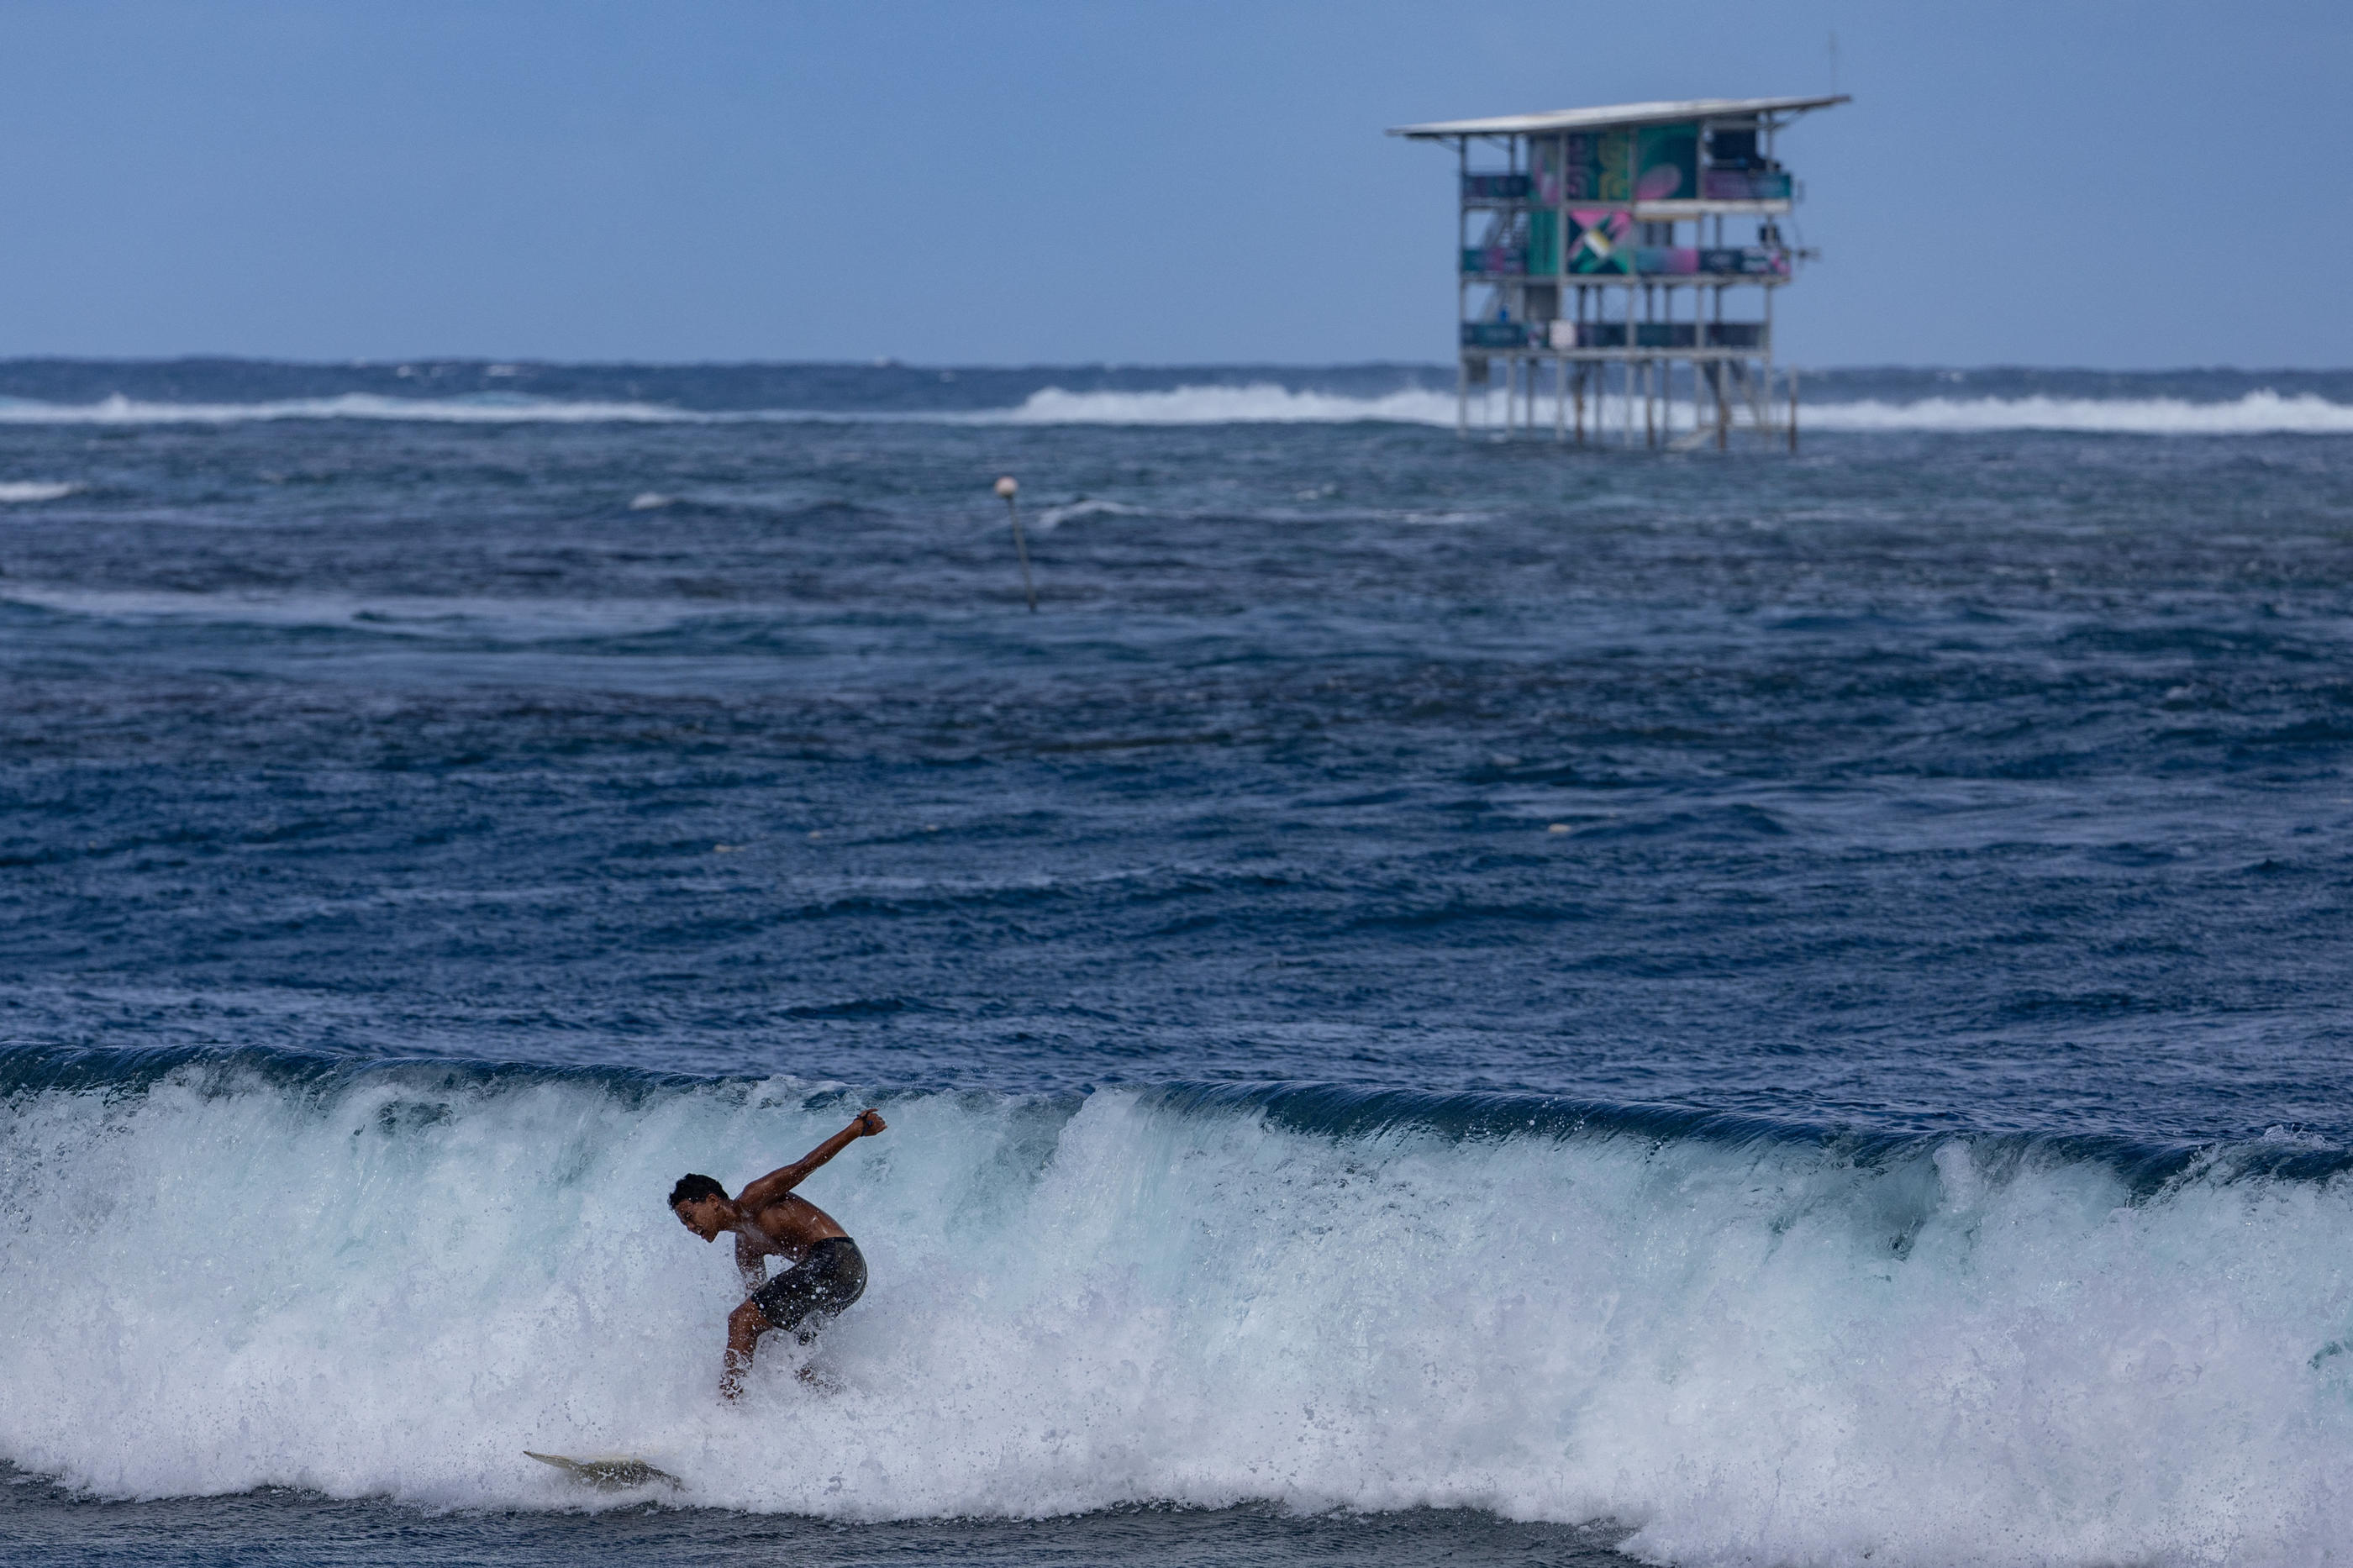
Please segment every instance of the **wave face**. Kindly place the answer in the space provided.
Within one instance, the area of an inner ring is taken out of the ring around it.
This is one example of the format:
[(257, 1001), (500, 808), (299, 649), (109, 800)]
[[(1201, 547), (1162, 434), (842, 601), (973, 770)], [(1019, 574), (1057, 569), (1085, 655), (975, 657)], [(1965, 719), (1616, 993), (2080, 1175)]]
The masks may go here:
[(2194, 1162), (2153, 1186), (2102, 1157), (1998, 1139), (1841, 1143), (1512, 1101), (1291, 1089), (1120, 1090), (1052, 1100), (942, 1093), (889, 1102), (892, 1132), (848, 1152), (807, 1189), (856, 1232), (873, 1266), (869, 1295), (807, 1350), (768, 1349), (740, 1409), (712, 1398), (722, 1316), (736, 1298), (729, 1257), (679, 1229), (659, 1197), (689, 1168), (737, 1184), (837, 1129), (856, 1101), (786, 1080), (730, 1084), (490, 1068), (271, 1066), (258, 1058), (123, 1063), (19, 1056), (0, 1121), (6, 1266), (0, 1283), (0, 1458), (111, 1497), (210, 1494), (275, 1485), (498, 1510), (578, 1506), (522, 1449), (638, 1451), (691, 1479), (698, 1502), (848, 1519), (1054, 1514), (1150, 1500), (1208, 1506), (1264, 1498), (1302, 1509), (1472, 1505), (1523, 1520), (1624, 1521), (1633, 1553), (1681, 1562), (2073, 1563), (2329, 1559), (2353, 1547), (2338, 1496), (2353, 1481), (2352, 1190)]

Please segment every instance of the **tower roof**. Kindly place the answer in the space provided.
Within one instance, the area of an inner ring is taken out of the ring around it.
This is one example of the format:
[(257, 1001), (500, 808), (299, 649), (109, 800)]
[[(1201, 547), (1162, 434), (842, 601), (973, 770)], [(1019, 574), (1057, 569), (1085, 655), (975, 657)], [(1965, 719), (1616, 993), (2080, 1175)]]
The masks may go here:
[(1662, 100), (1427, 123), (1391, 128), (1387, 133), (1415, 139), (1440, 139), (1462, 136), (1516, 135), (1770, 114), (1795, 114), (1850, 101), (1851, 95), (1836, 94), (1820, 96)]

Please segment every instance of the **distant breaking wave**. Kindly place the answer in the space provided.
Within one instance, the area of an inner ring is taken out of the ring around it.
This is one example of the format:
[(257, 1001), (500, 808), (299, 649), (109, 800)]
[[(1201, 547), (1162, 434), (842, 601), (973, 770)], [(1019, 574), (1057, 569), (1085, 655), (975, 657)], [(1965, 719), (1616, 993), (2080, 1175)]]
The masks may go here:
[(1452, 426), (1457, 416), (1455, 395), (1450, 392), (1409, 388), (1371, 397), (1290, 389), (1272, 383), (1244, 385), (1193, 385), (1159, 391), (1075, 393), (1050, 387), (1033, 393), (1018, 408), (993, 416), (1007, 423), (1180, 426), (1188, 425), (1370, 422)]
[(0, 399), (0, 425), (206, 425), (291, 420), (342, 420), (508, 425), (539, 423), (720, 424), (755, 422), (872, 422), (974, 425), (1080, 424), (1176, 426), (1256, 423), (1454, 423), (1455, 405), (1452, 394), (1409, 389), (1372, 397), (1290, 389), (1264, 383), (1246, 386), (1203, 385), (1149, 392), (1071, 392), (1053, 387), (1040, 389), (1017, 406), (997, 409), (902, 411), (791, 409), (694, 410), (646, 402), (499, 397), (409, 398), (366, 394), (243, 403), (180, 403), (111, 396), (91, 404), (61, 404), (23, 399)]
[(54, 481), (0, 481), (0, 504), (29, 504), (61, 499), (77, 491), (80, 487), (70, 482)]
[[(2165, 436), (2353, 433), (2353, 406), (2308, 394), (2287, 396), (2263, 389), (2228, 401), (2199, 402), (2182, 398), (2008, 397), (1931, 398), (1909, 402), (1870, 400), (1805, 404), (1800, 426), (1845, 432), (2031, 430)], [(1032, 394), (1018, 408), (1002, 414), (965, 416), (971, 423), (1181, 425), (1371, 422), (1453, 426), (1458, 413), (1453, 393), (1415, 388), (1368, 397), (1292, 390), (1271, 383), (1240, 386), (1189, 386), (1153, 392), (1070, 392), (1052, 387)], [(1623, 404), (1613, 396), (1588, 414), (1612, 427), (1624, 417)], [(1474, 395), (1471, 406), (1474, 427), (1482, 418), (1485, 397)], [(1550, 422), (1549, 400), (1539, 397), (1539, 426)]]
[(2204, 403), (2172, 397), (2105, 399), (2049, 397), (1929, 399), (1899, 404), (1873, 400), (1804, 405), (1800, 424), (1842, 431), (1974, 431), (2024, 430), (2172, 436), (2353, 433), (2353, 406), (2307, 394), (2286, 397), (2268, 390), (2252, 392), (2232, 401)]
[(61, 404), (26, 399), (0, 399), (0, 425), (58, 426), (213, 425), (287, 420), (357, 420), (467, 424), (596, 423), (702, 423), (762, 417), (759, 414), (702, 413), (645, 403), (484, 397), (429, 399), (354, 393), (328, 397), (234, 403), (179, 403), (111, 396), (90, 404)]
[[(510, 395), (413, 398), (364, 393), (257, 402), (185, 403), (112, 396), (86, 405), (0, 398), (0, 425), (218, 425), (257, 421), (343, 420), (479, 425), (573, 424), (905, 423), (979, 426), (1088, 425), (1134, 426), (1366, 423), (1451, 427), (1457, 416), (1451, 391), (1409, 387), (1369, 396), (1263, 384), (1201, 384), (1147, 391), (1071, 391), (1054, 386), (1039, 389), (1016, 406), (975, 410), (689, 409), (646, 401), (567, 400)], [(1931, 397), (1910, 401), (1872, 399), (1808, 403), (1800, 423), (1811, 429), (1851, 433), (2037, 431), (2155, 436), (2353, 435), (2353, 405), (2316, 395), (2255, 390), (2231, 400), (2200, 401), (2178, 397)], [(1615, 398), (1598, 402), (1590, 416), (1612, 426), (1624, 414)], [(1474, 428), (1482, 423), (1487, 397), (1474, 395), (1471, 407)], [(49, 495), (10, 494), (0, 487), (0, 500), (50, 499)]]

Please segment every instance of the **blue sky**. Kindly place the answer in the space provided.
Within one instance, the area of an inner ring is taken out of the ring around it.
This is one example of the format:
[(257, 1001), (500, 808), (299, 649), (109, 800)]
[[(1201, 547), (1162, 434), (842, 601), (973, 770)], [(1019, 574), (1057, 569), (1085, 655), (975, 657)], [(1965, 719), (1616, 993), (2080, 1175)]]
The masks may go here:
[(1364, 3), (612, 4), (417, 0), (367, 5), (0, 0), (0, 354), (724, 360), (893, 358), (930, 363), (1438, 361), (1451, 354), (1451, 157), (1380, 133), (1411, 121), (1663, 97), (1811, 92), (1837, 83), (1858, 101), (1805, 121), (1783, 148), (1808, 189), (1799, 227), (1824, 258), (1786, 298), (1779, 339), (1801, 363), (2353, 366), (2353, 323), (2337, 279), (2353, 253), (2353, 164), (2343, 109), (2353, 77), (2353, 5), (2028, 5)]

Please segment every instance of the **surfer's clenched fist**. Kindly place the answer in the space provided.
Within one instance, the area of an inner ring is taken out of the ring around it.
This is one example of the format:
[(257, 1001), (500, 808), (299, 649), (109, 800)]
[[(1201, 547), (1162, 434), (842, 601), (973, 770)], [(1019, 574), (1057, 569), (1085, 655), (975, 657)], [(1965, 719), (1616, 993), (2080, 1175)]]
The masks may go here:
[[(748, 1295), (728, 1318), (729, 1332), (720, 1386), (723, 1398), (738, 1396), (760, 1335), (773, 1329), (786, 1330), (805, 1344), (823, 1323), (859, 1299), (866, 1284), (866, 1265), (856, 1245), (830, 1216), (792, 1189), (856, 1140), (884, 1132), (888, 1123), (871, 1107), (809, 1153), (752, 1182), (732, 1199), (713, 1177), (691, 1173), (675, 1184), (669, 1203), (681, 1224), (709, 1243), (723, 1230), (735, 1236), (736, 1263)], [(772, 1279), (766, 1278), (765, 1258), (773, 1255), (787, 1259), (789, 1267)]]

